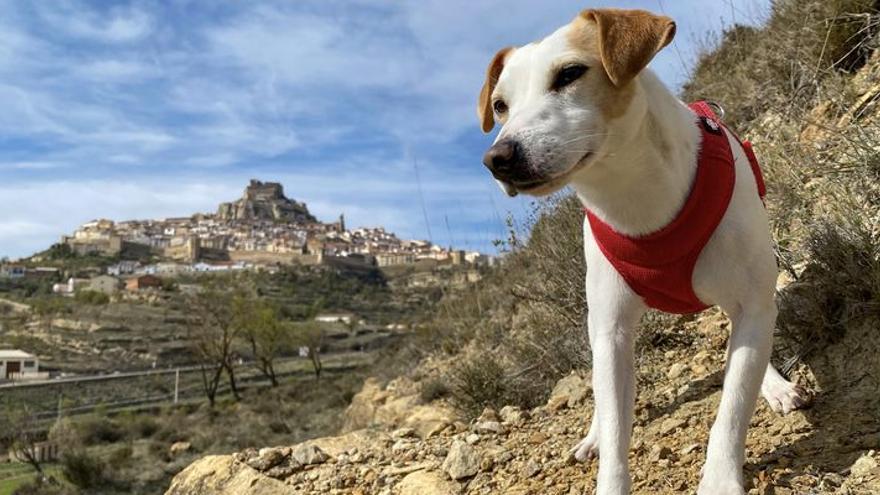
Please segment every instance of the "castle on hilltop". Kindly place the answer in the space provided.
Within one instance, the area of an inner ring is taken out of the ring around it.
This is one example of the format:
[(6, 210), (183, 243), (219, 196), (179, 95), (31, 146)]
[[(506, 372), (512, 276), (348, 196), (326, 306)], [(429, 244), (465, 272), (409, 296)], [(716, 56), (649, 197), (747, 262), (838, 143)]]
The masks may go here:
[(444, 248), (422, 240), (402, 240), (382, 227), (347, 230), (343, 214), (336, 222), (321, 223), (309, 211), (306, 204), (286, 197), (281, 183), (251, 180), (239, 200), (221, 203), (215, 214), (197, 214), (187, 217), (114, 222), (106, 219), (95, 220), (81, 225), (71, 236), (62, 236), (61, 243), (77, 254), (99, 254), (113, 256), (126, 252), (153, 254), (169, 261), (192, 264), (202, 262), (268, 264), (319, 264), (341, 259), (362, 265), (383, 266), (410, 264), (425, 260), (454, 264), (479, 263), (486, 261), (486, 257), (476, 252), (470, 253)]

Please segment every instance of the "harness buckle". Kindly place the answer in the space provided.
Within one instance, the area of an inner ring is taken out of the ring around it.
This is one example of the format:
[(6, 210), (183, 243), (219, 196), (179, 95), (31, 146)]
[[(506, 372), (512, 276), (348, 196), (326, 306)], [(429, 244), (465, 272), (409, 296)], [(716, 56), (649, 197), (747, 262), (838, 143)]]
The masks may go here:
[(725, 115), (725, 111), (723, 107), (718, 102), (711, 100), (705, 100), (705, 103), (710, 106), (717, 116), (719, 121), (723, 120)]

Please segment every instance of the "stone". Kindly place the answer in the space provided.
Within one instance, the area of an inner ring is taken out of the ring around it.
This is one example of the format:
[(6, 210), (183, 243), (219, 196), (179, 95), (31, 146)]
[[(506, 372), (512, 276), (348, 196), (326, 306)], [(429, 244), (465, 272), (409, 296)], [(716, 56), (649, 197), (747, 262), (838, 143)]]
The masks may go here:
[(479, 417), (478, 416), (478, 421), (496, 421), (496, 422), (500, 420), (498, 413), (494, 409), (486, 407), (483, 411)]
[(190, 451), (192, 447), (191, 442), (180, 441), (172, 444), (169, 449), (169, 453), (171, 457), (176, 457), (182, 453)]
[(312, 465), (324, 463), (329, 457), (325, 452), (315, 445), (307, 444), (300, 444), (292, 450), (290, 455), (294, 460), (303, 465)]
[(673, 432), (679, 428), (687, 423), (685, 420), (670, 417), (666, 419), (662, 422), (660, 426), (660, 430), (661, 434), (666, 435)]
[(874, 451), (871, 451), (857, 459), (850, 469), (851, 474), (855, 477), (866, 477), (872, 475), (880, 476), (880, 467), (877, 460), (874, 456)]
[(475, 424), (474, 428), (477, 433), (490, 433), (499, 434), (504, 432), (504, 429), (500, 422), (494, 421), (480, 421)]
[(529, 460), (524, 467), (522, 473), (525, 478), (531, 478), (538, 474), (541, 470), (541, 465), (533, 460)]
[(282, 463), (287, 458), (290, 453), (290, 448), (264, 448), (259, 451), (256, 456), (252, 456), (245, 461), (247, 465), (259, 471), (265, 471)]
[(670, 379), (675, 379), (683, 375), (687, 369), (687, 365), (680, 362), (676, 362), (670, 367), (667, 373), (667, 377)]
[(471, 445), (475, 444), (480, 440), (480, 436), (479, 435), (475, 433), (470, 433), (472, 434), (468, 434), (465, 438), (465, 442)]
[(551, 402), (555, 401), (559, 401), (562, 396), (566, 397), (566, 406), (572, 408), (582, 403), (589, 393), (591, 389), (590, 383), (584, 378), (572, 372), (571, 374), (559, 380), (556, 384), (551, 392), (548, 402), (548, 407)]
[(165, 495), (198, 495), (202, 494), (219, 495), (284, 495), (290, 493), (290, 486), (283, 482), (266, 476), (242, 463), (237, 463), (231, 455), (218, 456), (205, 457), (195, 462), (175, 476)]
[(542, 444), (548, 440), (549, 436), (544, 433), (539, 431), (531, 434), (528, 438), (527, 441), (529, 444), (536, 445)]
[(499, 412), (500, 417), (502, 422), (508, 424), (519, 424), (528, 419), (528, 413), (522, 411), (519, 407), (511, 406), (504, 406)]
[(444, 478), (440, 472), (422, 470), (413, 472), (405, 476), (396, 486), (398, 495), (454, 495), (458, 492), (456, 486)]
[(649, 460), (656, 462), (657, 461), (670, 458), (672, 452), (670, 448), (663, 445), (655, 444), (651, 449), (649, 456)]
[(447, 455), (442, 465), (442, 469), (454, 480), (459, 480), (473, 476), (478, 472), (480, 465), (480, 457), (476, 450), (465, 442), (456, 440), (451, 446)]
[(400, 439), (404, 438), (413, 437), (417, 435), (414, 429), (409, 427), (404, 427), (396, 430), (391, 434), (392, 438)]

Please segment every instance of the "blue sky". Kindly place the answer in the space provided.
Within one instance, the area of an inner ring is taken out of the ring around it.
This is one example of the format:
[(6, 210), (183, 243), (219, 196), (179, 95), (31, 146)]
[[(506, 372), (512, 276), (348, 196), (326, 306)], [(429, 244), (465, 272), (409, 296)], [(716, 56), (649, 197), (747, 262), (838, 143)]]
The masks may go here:
[[(568, 22), (588, 2), (513, 0), (320, 0), (227, 2), (187, 0), (113, 2), (0, 0), (0, 256), (19, 257), (44, 248), (81, 223), (100, 216), (117, 220), (185, 215), (214, 209), (219, 202), (238, 198), (250, 177), (283, 182), (288, 196), (304, 201), (318, 217), (328, 222), (344, 212), (350, 226), (384, 226), (407, 238), (427, 238), (429, 227), (433, 242), (490, 251), (493, 239), (503, 238), (507, 213), (520, 216), (530, 207), (528, 198), (506, 199), (482, 167), (480, 157), (492, 138), (480, 133), (473, 110), (486, 65), (498, 47), (529, 42)], [(669, 85), (677, 88), (685, 79), (697, 52), (731, 22), (758, 23), (765, 17), (770, 0), (634, 0), (604, 2), (606, 6), (645, 8), (673, 16), (679, 24), (676, 40), (651, 65)], [(429, 225), (425, 223), (414, 165), (417, 161)]]

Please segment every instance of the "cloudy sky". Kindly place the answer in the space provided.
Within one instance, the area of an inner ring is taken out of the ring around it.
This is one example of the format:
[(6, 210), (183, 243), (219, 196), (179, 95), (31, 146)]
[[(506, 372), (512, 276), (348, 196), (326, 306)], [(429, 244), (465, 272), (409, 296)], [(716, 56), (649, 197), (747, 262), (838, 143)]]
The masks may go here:
[[(99, 217), (122, 219), (178, 216), (215, 209), (219, 202), (238, 198), (249, 178), (283, 182), (288, 196), (304, 201), (319, 218), (330, 221), (343, 212), (351, 226), (383, 225), (404, 237), (429, 238), (438, 243), (491, 251), (492, 240), (504, 237), (504, 217), (526, 211), (529, 200), (505, 198), (479, 161), (491, 138), (480, 133), (473, 110), (486, 64), (500, 46), (524, 43), (553, 31), (590, 4), (580, 1), (486, 0), (312, 0), (227, 2), (188, 0), (113, 2), (0, 0), (0, 256), (23, 256), (46, 247), (82, 222)], [(678, 38), (652, 65), (673, 88), (683, 83), (699, 48), (731, 22), (760, 23), (770, 0), (608, 0), (604, 5), (661, 10), (678, 20)]]

